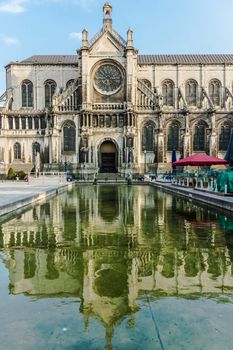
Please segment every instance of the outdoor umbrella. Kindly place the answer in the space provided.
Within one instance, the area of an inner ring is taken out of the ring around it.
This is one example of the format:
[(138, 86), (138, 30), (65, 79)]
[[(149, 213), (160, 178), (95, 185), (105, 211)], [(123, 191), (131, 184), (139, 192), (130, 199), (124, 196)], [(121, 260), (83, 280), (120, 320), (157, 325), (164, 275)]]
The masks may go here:
[(188, 166), (186, 165), (195, 166), (207, 166), (224, 164), (228, 164), (230, 162), (229, 161), (215, 157), (211, 156), (208, 156), (208, 155), (204, 153), (199, 153), (201, 154), (194, 154), (176, 162), (172, 163), (172, 166)]
[(230, 137), (230, 139), (228, 145), (226, 154), (224, 158), (226, 160), (229, 162), (231, 167), (233, 166), (233, 132), (232, 130)]
[[(172, 163), (176, 162), (176, 158), (177, 160), (176, 155), (176, 151), (174, 148), (172, 151)], [(175, 175), (176, 173), (176, 166), (172, 166), (172, 174)]]

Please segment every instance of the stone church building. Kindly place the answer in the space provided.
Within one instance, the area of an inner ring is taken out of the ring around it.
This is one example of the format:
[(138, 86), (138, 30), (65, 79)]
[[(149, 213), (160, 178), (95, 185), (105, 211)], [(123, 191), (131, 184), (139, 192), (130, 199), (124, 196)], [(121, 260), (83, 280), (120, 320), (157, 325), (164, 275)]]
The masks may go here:
[(184, 157), (193, 153), (201, 152), (222, 157), (226, 151), (233, 124), (233, 55), (139, 55), (133, 43), (133, 31), (128, 29), (125, 41), (112, 26), (112, 6), (107, 2), (103, 7), (103, 26), (93, 38), (89, 38), (86, 28), (82, 33), (82, 45), (75, 55), (35, 55), (22, 61), (10, 62), (6, 67), (6, 91), (0, 98), (3, 104), (0, 110), (0, 159), (5, 166), (6, 171), (10, 166), (15, 169), (29, 171), (38, 163), (40, 168), (45, 171), (72, 168), (74, 173), (94, 174), (98, 172), (117, 172), (123, 175), (148, 171), (163, 171), (170, 170), (172, 149), (176, 150), (177, 158)]

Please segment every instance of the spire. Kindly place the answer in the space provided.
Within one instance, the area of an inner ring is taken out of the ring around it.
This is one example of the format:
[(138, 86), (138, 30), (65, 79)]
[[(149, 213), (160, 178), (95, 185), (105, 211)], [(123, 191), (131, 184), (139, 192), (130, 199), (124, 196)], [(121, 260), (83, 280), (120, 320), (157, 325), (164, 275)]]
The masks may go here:
[(84, 28), (82, 32), (82, 47), (84, 48), (88, 47), (88, 33), (87, 29)]
[(132, 48), (133, 46), (133, 32), (131, 28), (129, 28), (127, 32), (127, 46), (128, 48)]
[(111, 29), (112, 27), (112, 6), (107, 2), (106, 2), (103, 7), (103, 27), (106, 29)]

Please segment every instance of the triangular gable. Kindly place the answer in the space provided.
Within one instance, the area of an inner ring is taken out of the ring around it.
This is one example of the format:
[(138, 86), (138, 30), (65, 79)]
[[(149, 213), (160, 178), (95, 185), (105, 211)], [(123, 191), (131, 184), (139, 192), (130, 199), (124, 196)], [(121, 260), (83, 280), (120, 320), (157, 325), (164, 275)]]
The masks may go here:
[(121, 52), (125, 50), (126, 44), (125, 40), (114, 30), (108, 31), (102, 29), (102, 30), (97, 33), (90, 41), (89, 44), (89, 48), (90, 48), (92, 52), (108, 52), (112, 53)]

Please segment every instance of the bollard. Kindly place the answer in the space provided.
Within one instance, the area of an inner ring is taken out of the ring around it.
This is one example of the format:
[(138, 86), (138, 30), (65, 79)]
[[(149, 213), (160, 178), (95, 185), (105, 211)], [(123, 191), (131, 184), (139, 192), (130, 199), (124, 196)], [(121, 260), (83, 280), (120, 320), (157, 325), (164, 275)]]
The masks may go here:
[(227, 184), (225, 184), (224, 189), (224, 193), (227, 194)]

